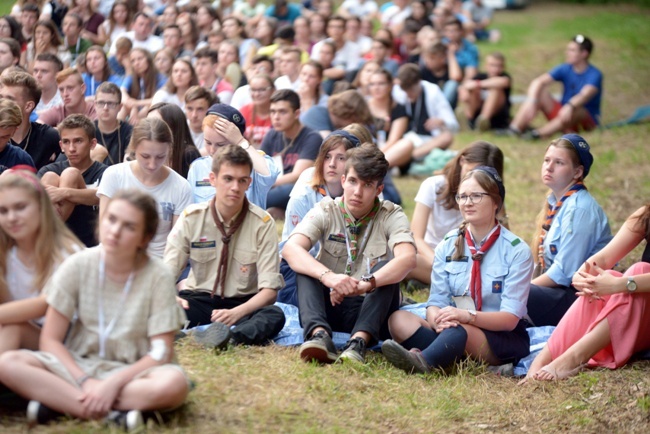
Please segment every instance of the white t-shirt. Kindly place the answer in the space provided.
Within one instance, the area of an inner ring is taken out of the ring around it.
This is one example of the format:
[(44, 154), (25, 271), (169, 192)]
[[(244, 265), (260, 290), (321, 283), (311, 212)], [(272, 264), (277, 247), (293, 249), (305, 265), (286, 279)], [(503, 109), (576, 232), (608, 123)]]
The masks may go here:
[(173, 217), (181, 214), (186, 207), (192, 203), (192, 193), (188, 181), (171, 169), (167, 169), (169, 173), (166, 179), (161, 183), (153, 187), (142, 184), (133, 173), (131, 165), (138, 162), (125, 162), (108, 167), (104, 173), (97, 192), (97, 196), (103, 195), (110, 198), (119, 190), (134, 188), (148, 193), (156, 200), (159, 217), (159, 222), (157, 231), (148, 248), (148, 253), (159, 257), (163, 256), (167, 238), (172, 228)]
[(341, 6), (342, 9), (346, 9), (350, 14), (357, 17), (362, 18), (367, 15), (372, 15), (378, 11), (378, 7), (377, 3), (373, 0), (359, 1), (361, 0), (345, 0)]
[[(342, 67), (347, 71), (357, 70), (361, 61), (361, 48), (356, 42), (346, 41), (342, 48), (336, 51), (332, 64), (334, 66)], [(326, 41), (331, 41), (331, 37), (327, 39), (318, 42), (313, 46), (310, 58), (317, 61), (320, 61), (320, 50), (325, 40)]]
[(175, 105), (179, 107), (184, 110), (185, 106), (185, 100), (181, 101), (177, 95), (178, 94), (173, 94), (168, 92), (167, 90), (163, 88), (156, 91), (152, 98), (151, 105), (152, 106), (158, 103), (167, 103)]
[(203, 149), (204, 147), (204, 135), (203, 131), (198, 132), (200, 133), (196, 133), (190, 128), (189, 127), (189, 122), (188, 124), (188, 128), (189, 128), (191, 136), (195, 145), (199, 151)]
[[(152, 55), (164, 47), (164, 43), (162, 38), (154, 35), (150, 35), (146, 40), (140, 41), (135, 38), (135, 31), (127, 31), (122, 36), (126, 37), (131, 40), (133, 44), (133, 48), (142, 48), (148, 50)], [(116, 52), (116, 41), (112, 41), (111, 47), (109, 51), (109, 55), (114, 55)]]
[(441, 242), (447, 233), (461, 224), (463, 220), (461, 213), (455, 209), (448, 210), (443, 207), (439, 200), (438, 193), (446, 183), (445, 175), (437, 175), (428, 178), (422, 183), (416, 196), (415, 201), (431, 209), (427, 225), (427, 229), (424, 240), (433, 250)]
[(230, 101), (230, 105), (238, 110), (240, 110), (244, 106), (252, 103), (252, 97), (250, 91), (250, 85), (247, 84), (236, 89)]

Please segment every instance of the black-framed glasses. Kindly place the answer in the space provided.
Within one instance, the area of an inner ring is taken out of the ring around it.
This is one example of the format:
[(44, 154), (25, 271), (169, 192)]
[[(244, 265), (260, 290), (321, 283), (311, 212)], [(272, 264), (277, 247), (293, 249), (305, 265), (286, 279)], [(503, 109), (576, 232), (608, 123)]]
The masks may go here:
[(108, 101), (95, 101), (95, 106), (99, 108), (105, 108), (114, 109), (118, 107), (120, 103), (116, 102)]
[(456, 202), (460, 205), (464, 205), (468, 203), (468, 199), (472, 204), (479, 204), (482, 200), (483, 196), (489, 196), (489, 193), (483, 193), (473, 192), (475, 193), (456, 195), (455, 198)]

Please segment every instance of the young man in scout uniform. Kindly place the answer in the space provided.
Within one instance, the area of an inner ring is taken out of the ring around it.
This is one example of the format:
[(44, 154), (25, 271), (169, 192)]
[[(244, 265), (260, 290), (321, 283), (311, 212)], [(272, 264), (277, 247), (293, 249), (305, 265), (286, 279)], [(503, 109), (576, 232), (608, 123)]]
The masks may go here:
[[(370, 143), (347, 151), (345, 173), (342, 177), (343, 196), (334, 200), (326, 198), (310, 211), (294, 231), (283, 248), (282, 255), (297, 274), (300, 318), (304, 331), (305, 342), (300, 349), (301, 358), (307, 361), (314, 360), (323, 363), (332, 363), (338, 359), (331, 337), (333, 330), (352, 333), (339, 359), (364, 363), (365, 347), (388, 335), (386, 320), (399, 306), (399, 283), (416, 264), (414, 240), (410, 232), (408, 219), (400, 207), (388, 201), (381, 201), (377, 198), (383, 189), (382, 181), (388, 169), (388, 163), (379, 149)], [(315, 259), (308, 252), (316, 242), (320, 242), (321, 250)]]
[(283, 327), (285, 320), (282, 310), (273, 304), (278, 290), (283, 287), (284, 282), (279, 272), (278, 237), (274, 220), (263, 210), (247, 201), (245, 193), (250, 184), (253, 164), (248, 152), (240, 146), (226, 145), (215, 154), (209, 179), (217, 194), (211, 201), (189, 206), (179, 218), (168, 238), (164, 259), (179, 276), (189, 260), (191, 269), (183, 290), (178, 293), (178, 301), (185, 310), (190, 326), (213, 324), (204, 331), (195, 334), (198, 341), (212, 347), (224, 348), (231, 339), (235, 343), (251, 345), (268, 343)]

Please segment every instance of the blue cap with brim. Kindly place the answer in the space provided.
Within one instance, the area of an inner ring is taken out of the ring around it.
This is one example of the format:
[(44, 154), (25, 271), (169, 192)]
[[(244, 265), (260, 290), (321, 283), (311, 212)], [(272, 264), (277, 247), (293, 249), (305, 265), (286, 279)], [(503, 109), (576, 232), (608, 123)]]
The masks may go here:
[(231, 106), (224, 104), (214, 104), (207, 110), (207, 115), (215, 115), (223, 118), (235, 124), (243, 135), (245, 131), (246, 127), (246, 122), (242, 114), (238, 110)]
[(571, 143), (575, 149), (577, 153), (581, 163), (583, 167), (583, 179), (587, 176), (593, 163), (593, 157), (590, 151), (590, 147), (586, 140), (581, 136), (577, 134), (564, 134), (561, 138)]

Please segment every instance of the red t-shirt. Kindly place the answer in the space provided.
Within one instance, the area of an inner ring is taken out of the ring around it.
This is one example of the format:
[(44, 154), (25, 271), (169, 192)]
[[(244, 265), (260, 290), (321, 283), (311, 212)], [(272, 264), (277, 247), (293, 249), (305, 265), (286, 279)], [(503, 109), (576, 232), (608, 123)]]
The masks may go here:
[(245, 119), (246, 123), (246, 129), (244, 135), (251, 143), (254, 147), (259, 148), (265, 135), (272, 127), (271, 119), (270, 116), (263, 118), (257, 115), (253, 116), (253, 103), (244, 106), (239, 110)]

